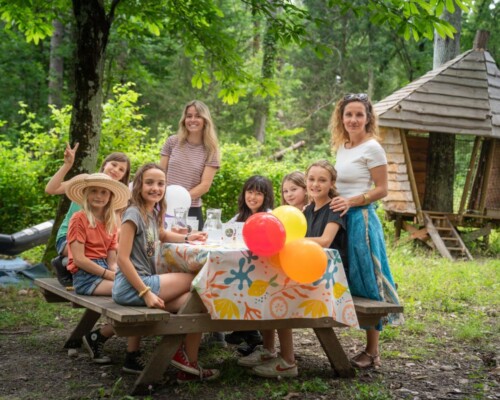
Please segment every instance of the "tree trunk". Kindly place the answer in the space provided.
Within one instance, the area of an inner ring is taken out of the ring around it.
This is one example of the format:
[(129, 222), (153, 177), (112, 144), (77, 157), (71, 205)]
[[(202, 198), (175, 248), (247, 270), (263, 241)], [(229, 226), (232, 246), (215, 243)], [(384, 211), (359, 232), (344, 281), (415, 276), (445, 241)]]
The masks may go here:
[[(272, 33), (273, 24), (274, 22), (272, 18), (267, 18), (266, 31), (263, 42), (263, 47), (262, 76), (263, 79), (273, 79), (275, 72), (275, 67), (277, 55), (277, 39)], [(256, 99), (254, 118), (254, 134), (256, 138), (260, 143), (264, 143), (267, 119), (269, 113), (270, 99), (268, 95), (264, 98), (260, 98)]]
[[(70, 176), (86, 172), (94, 172), (98, 154), (101, 131), (102, 101), (102, 88), (104, 59), (112, 18), (112, 12), (109, 17), (105, 14), (103, 0), (73, 0), (73, 8), (76, 24), (75, 79), (75, 93), (70, 128), (70, 135), (71, 147), (79, 141), (79, 147)], [(61, 201), (58, 208), (56, 220), (49, 243), (43, 258), (43, 262), (48, 265), (50, 258), (54, 255), (53, 244), (59, 226), (66, 211), (65, 202)], [(112, 7), (116, 7), (118, 0), (114, 0)]]
[[(437, 132), (430, 132), (427, 159), (427, 165), (425, 191), (423, 205), (423, 209), (431, 211), (453, 212), (454, 178), (455, 154), (455, 136), (452, 134), (445, 134)], [(442, 18), (450, 23), (456, 28), (457, 32), (452, 40), (448, 37), (442, 39), (439, 35), (435, 35), (433, 68), (435, 69), (460, 54), (461, 12), (461, 8), (456, 7), (454, 14), (445, 11)]]
[(253, 26), (252, 45), (252, 52), (254, 56), (257, 54), (260, 49), (260, 38), (261, 32), (260, 17), (257, 12), (255, 4), (252, 3), (252, 22)]
[(63, 58), (61, 55), (61, 48), (64, 32), (64, 26), (59, 20), (53, 20), (52, 24), (54, 29), (54, 32), (50, 44), (49, 80), (48, 85), (48, 104), (56, 106), (57, 108), (61, 108), (62, 104), (63, 74)]
[[(455, 154), (454, 152), (455, 146), (455, 136), (452, 134), (436, 133), (430, 133), (427, 160), (427, 167), (426, 188), (424, 198), (423, 209), (432, 211), (453, 212), (453, 193)], [(433, 176), (429, 176), (429, 171), (436, 171)]]

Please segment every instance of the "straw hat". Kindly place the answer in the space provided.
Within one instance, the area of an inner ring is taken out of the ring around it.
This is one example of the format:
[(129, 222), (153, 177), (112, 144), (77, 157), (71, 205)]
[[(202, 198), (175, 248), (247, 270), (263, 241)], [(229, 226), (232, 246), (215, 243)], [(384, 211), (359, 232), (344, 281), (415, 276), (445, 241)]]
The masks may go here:
[(112, 201), (115, 209), (120, 209), (127, 206), (131, 193), (127, 186), (120, 182), (115, 180), (103, 173), (96, 173), (92, 174), (83, 174), (76, 176), (68, 182), (68, 186), (66, 188), (66, 195), (74, 202), (82, 206), (83, 202), (84, 192), (87, 187), (99, 187), (107, 189), (113, 193)]

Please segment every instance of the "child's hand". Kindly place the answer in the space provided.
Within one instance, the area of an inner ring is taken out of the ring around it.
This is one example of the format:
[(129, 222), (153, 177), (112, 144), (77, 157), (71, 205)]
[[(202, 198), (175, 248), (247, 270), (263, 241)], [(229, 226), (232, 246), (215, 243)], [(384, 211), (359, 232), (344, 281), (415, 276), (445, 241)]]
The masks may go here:
[(147, 307), (152, 308), (165, 309), (165, 306), (164, 301), (150, 290), (144, 296), (144, 300), (146, 303)]
[(75, 158), (75, 154), (79, 146), (79, 143), (77, 142), (72, 150), (68, 142), (66, 145), (66, 148), (64, 152), (64, 163), (69, 165), (72, 166), (74, 162)]
[(188, 236), (188, 241), (191, 242), (197, 241), (204, 242), (208, 239), (207, 238), (208, 234), (205, 232), (197, 232), (195, 233), (190, 233)]

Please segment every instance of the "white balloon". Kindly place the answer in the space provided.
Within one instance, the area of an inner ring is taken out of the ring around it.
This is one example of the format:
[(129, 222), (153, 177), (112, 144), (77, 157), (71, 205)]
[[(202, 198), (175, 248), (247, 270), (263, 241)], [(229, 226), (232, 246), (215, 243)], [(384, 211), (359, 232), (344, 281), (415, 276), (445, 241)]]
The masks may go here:
[(175, 208), (183, 207), (189, 209), (191, 205), (191, 197), (187, 189), (179, 185), (169, 185), (166, 189), (166, 195), (165, 197), (167, 205), (167, 209), (166, 211), (167, 215), (173, 216)]

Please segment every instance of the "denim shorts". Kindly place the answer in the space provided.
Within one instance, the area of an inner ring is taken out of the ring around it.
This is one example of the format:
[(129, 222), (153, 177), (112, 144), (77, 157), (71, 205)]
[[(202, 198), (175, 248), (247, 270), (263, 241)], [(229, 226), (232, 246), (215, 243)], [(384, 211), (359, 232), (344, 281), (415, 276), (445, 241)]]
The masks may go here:
[[(119, 270), (115, 276), (112, 292), (112, 297), (115, 302), (122, 305), (135, 306), (147, 306), (143, 298), (139, 297), (137, 290), (131, 285), (121, 271)], [(144, 276), (140, 275), (141, 279), (146, 286), (149, 286), (154, 294), (159, 295), (160, 289), (160, 279), (158, 275)]]
[[(73, 286), (77, 294), (84, 295), (92, 295), (97, 286), (103, 281), (102, 277), (97, 275), (91, 274), (79, 268), (77, 272), (73, 276)], [(92, 261), (104, 268), (109, 269), (106, 259), (93, 259)]]
[(66, 236), (62, 236), (56, 240), (56, 250), (59, 255), (63, 255), (63, 252), (64, 248), (67, 244), (67, 238)]

